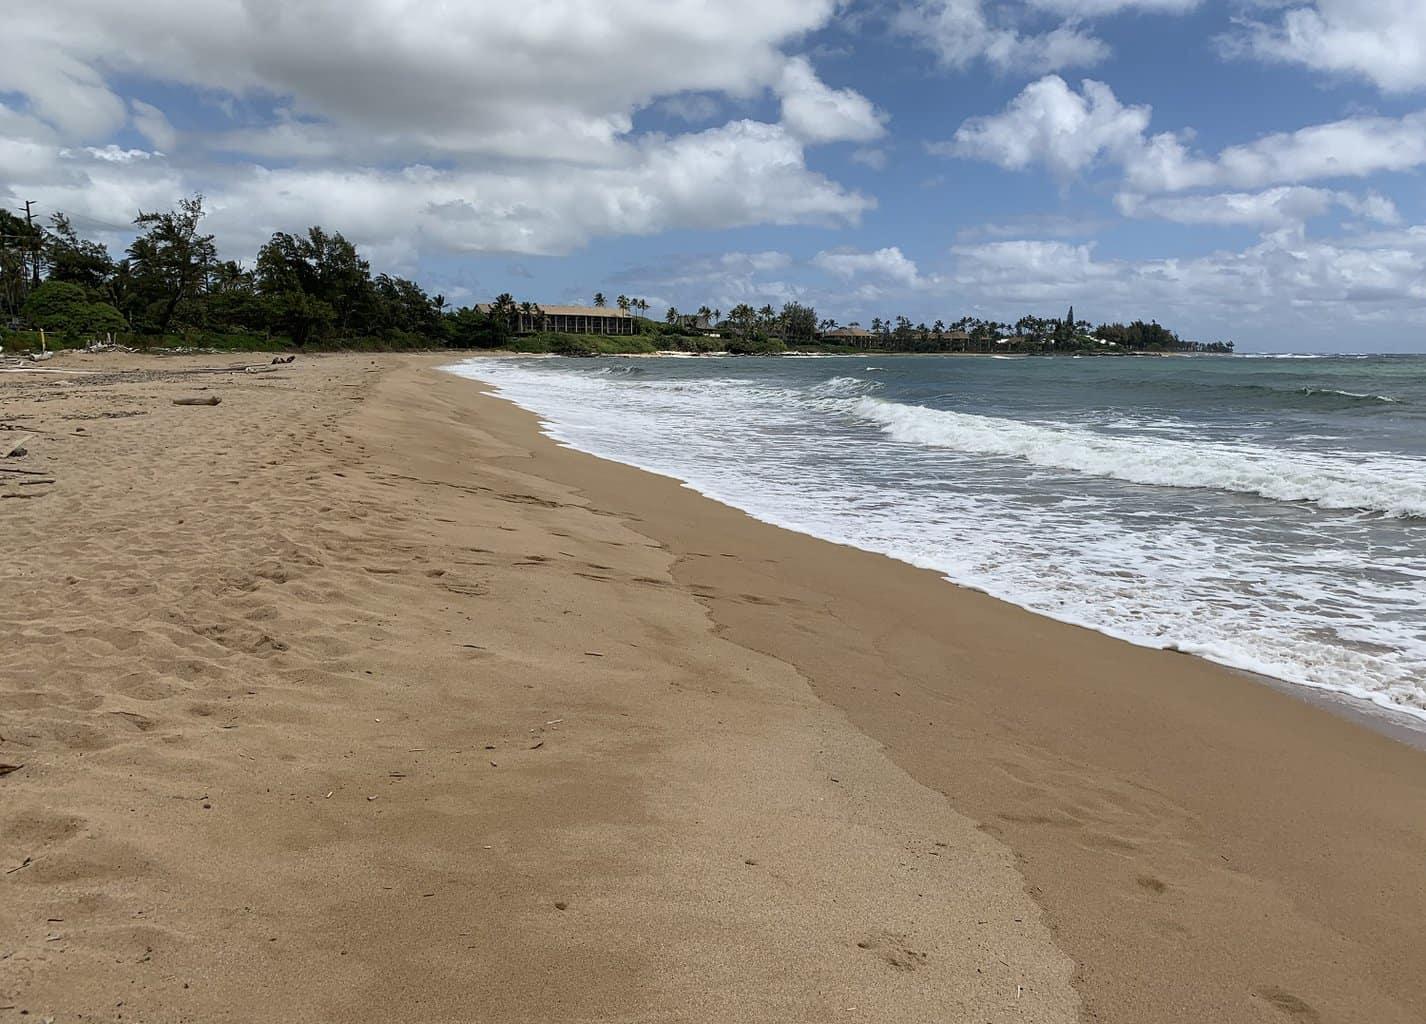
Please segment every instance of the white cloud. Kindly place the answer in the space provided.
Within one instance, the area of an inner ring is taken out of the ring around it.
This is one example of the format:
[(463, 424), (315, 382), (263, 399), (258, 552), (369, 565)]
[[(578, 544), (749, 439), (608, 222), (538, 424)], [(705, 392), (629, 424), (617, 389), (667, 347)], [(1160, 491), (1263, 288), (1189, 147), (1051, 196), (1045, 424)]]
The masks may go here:
[(779, 126), (743, 120), (715, 129), (637, 145), (617, 166), (588, 168), (573, 176), (558, 165), (533, 167), (516, 177), (495, 170), (449, 171), (418, 166), (396, 171), (292, 168), (243, 174), (213, 193), (214, 223), (225, 225), (224, 237), (234, 239), (295, 224), (322, 223), (339, 226), (353, 238), (371, 245), (412, 235), (450, 250), (557, 253), (581, 246), (596, 236), (616, 234), (645, 235), (671, 228), (720, 228), (753, 224), (844, 223), (855, 220), (872, 203), (804, 167), (800, 143)]
[(1177, 138), (1166, 134), (1156, 136), (1127, 162), (1127, 176), (1131, 187), (1147, 191), (1172, 191), (1195, 187), (1221, 185), (1247, 187), (1338, 178), (1359, 178), (1383, 172), (1408, 170), (1426, 163), (1426, 111), (1398, 117), (1355, 117), (1281, 133), (1269, 134), (1252, 142), (1223, 149), (1215, 158), (1194, 157)]
[(988, 305), (1011, 309), (1057, 306), (1068, 300), (1096, 307), (1093, 316), (1107, 318), (1154, 315), (1169, 323), (1185, 319), (1251, 344), (1254, 330), (1282, 331), (1285, 323), (1336, 332), (1350, 338), (1367, 323), (1384, 324), (1399, 332), (1403, 323), (1426, 324), (1426, 227), (1389, 233), (1330, 242), (1305, 238), (1294, 232), (1272, 233), (1245, 250), (1218, 252), (1194, 259), (1096, 259), (1093, 246), (1041, 240), (1020, 240), (956, 247), (955, 285)]
[(1109, 86), (1097, 81), (1084, 80), (1081, 93), (1074, 92), (1061, 77), (1051, 75), (1029, 85), (1000, 114), (970, 119), (956, 132), (953, 142), (932, 144), (932, 152), (983, 159), (1008, 169), (1022, 169), (1039, 161), (1061, 177), (1082, 172), (1105, 154), (1122, 158), (1140, 145), (1151, 114), (1147, 106), (1126, 107), (1119, 103)]
[(1408, 170), (1426, 164), (1426, 110), (1396, 118), (1359, 116), (1261, 137), (1253, 142), (1227, 147), (1213, 157), (1192, 152), (1182, 134), (1166, 132), (1148, 136), (1151, 107), (1123, 105), (1106, 84), (1085, 79), (1078, 93), (1053, 74), (1029, 85), (998, 114), (966, 120), (951, 141), (931, 144), (932, 152), (985, 160), (1018, 171), (1039, 163), (1061, 178), (1081, 173), (1104, 161), (1121, 166), (1128, 189), (1142, 193), (1171, 192), (1210, 187), (1251, 188), (1337, 178), (1359, 178), (1383, 172)]
[(1183, 14), (1197, 8), (1203, 0), (1027, 0), (1031, 7), (1068, 17), (1091, 18), (1127, 13)]
[(1265, 60), (1304, 65), (1315, 70), (1366, 79), (1386, 92), (1405, 92), (1426, 88), (1426, 5), (1419, 0), (1315, 0), (1311, 3), (1294, 6), (1273, 23), (1251, 21), (1223, 41), (1230, 54), (1255, 56)]
[(191, 0), (150, 0), (140, 5), (116, 6), (103, 0), (56, 0), (22, 6), (6, 23), (8, 44), (24, 57), (0, 68), (0, 89), (25, 93), (39, 115), (81, 142), (121, 127), (126, 111), (100, 72), (110, 68), (237, 96), (276, 97), (304, 122), (317, 122), (338, 142), (374, 137), (405, 143), (414, 160), (434, 154), (561, 155), (561, 138), (591, 159), (628, 130), (633, 112), (662, 96), (717, 92), (745, 98), (781, 84), (790, 72), (803, 92), (813, 93), (819, 84), (807, 65), (788, 58), (780, 48), (826, 23), (834, 9), (834, 0), (727, 0), (714, 6), (697, 0), (612, 0), (595, 4), (564, 0), (533, 0), (516, 6), (495, 0), (428, 6), (415, 18), (402, 0), (321, 0), (295, 5), (272, 0), (196, 3)]
[(778, 90), (781, 96), (782, 122), (793, 132), (808, 142), (856, 141), (863, 142), (873, 140), (884, 134), (884, 116), (864, 97), (851, 89), (832, 89), (820, 81), (807, 60), (799, 57), (789, 61), (784, 68)]
[[(208, 0), (154, 0), (122, 8), (101, 0), (55, 0), (22, 5), (6, 22), (7, 46), (20, 58), (0, 63), (0, 91), (22, 94), (24, 115), (0, 108), (0, 193), (45, 194), (52, 208), (80, 210), (107, 222), (127, 222), (158, 180), (169, 188), (164, 205), (193, 188), (208, 193), (218, 222), (246, 239), (261, 231), (322, 222), (395, 253), (402, 238), (464, 250), (559, 252), (601, 235), (764, 224), (847, 223), (873, 204), (806, 167), (805, 146), (836, 140), (868, 141), (883, 134), (883, 116), (858, 92), (825, 86), (807, 60), (782, 51), (829, 21), (836, 0), (604, 0), (532, 0), (516, 6), (493, 0), (431, 6), (414, 18), (406, 0)], [(158, 79), (199, 92), (230, 113), (210, 131), (177, 133), (161, 109), (116, 93), (110, 75)], [(632, 133), (635, 113), (662, 99), (669, 114), (713, 118), (723, 97), (747, 102), (770, 92), (782, 102), (782, 123), (736, 121), (708, 130), (665, 135)], [(156, 152), (114, 148), (115, 135), (128, 125), (145, 137)]]
[(611, 283), (619, 289), (639, 294), (656, 306), (674, 305), (690, 312), (705, 304), (724, 313), (741, 302), (759, 306), (770, 303), (777, 305), (804, 299), (805, 291), (801, 286), (786, 279), (794, 261), (787, 253), (769, 250), (752, 252), (734, 251), (714, 255), (708, 254), (674, 256), (656, 266), (629, 268), (614, 276)]
[(981, 60), (1000, 70), (1036, 74), (1068, 67), (1094, 65), (1107, 57), (1110, 49), (1102, 40), (1081, 30), (1074, 22), (1066, 22), (1046, 32), (1025, 34), (1012, 25), (993, 23), (982, 0), (916, 0), (898, 11), (892, 22), (893, 29), (935, 52), (942, 65), (962, 71)]
[(866, 277), (908, 288), (920, 288), (926, 284), (915, 262), (903, 254), (899, 247), (892, 246), (869, 252), (848, 249), (818, 252), (811, 261), (813, 265), (846, 280)]
[(172, 151), (177, 143), (177, 134), (166, 116), (159, 108), (140, 100), (129, 100), (134, 128), (159, 150)]
[(683, 93), (660, 100), (656, 106), (668, 116), (691, 123), (707, 122), (715, 118), (721, 107), (713, 97), (699, 93)]
[(1267, 229), (1300, 228), (1307, 220), (1326, 215), (1334, 207), (1343, 207), (1353, 214), (1381, 223), (1392, 224), (1400, 221), (1396, 206), (1388, 199), (1375, 193), (1362, 197), (1338, 191), (1302, 186), (1284, 186), (1253, 193), (1224, 193), (1189, 196), (1146, 197), (1131, 193), (1122, 193), (1115, 198), (1118, 209), (1127, 216), (1158, 218), (1185, 224), (1207, 224), (1225, 226), (1246, 226)]

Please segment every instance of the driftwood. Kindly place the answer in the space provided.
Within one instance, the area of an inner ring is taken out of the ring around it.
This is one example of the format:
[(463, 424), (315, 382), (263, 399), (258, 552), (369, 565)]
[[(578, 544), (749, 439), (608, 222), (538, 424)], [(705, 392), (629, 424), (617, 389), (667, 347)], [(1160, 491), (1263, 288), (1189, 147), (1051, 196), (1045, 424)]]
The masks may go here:
[(174, 399), (173, 404), (181, 406), (215, 406), (219, 405), (221, 401), (220, 397), (216, 396), (198, 397), (189, 397)]
[(4, 466), (0, 466), (0, 473), (10, 473), (41, 476), (47, 475), (48, 470), (44, 470), (27, 468)]
[(13, 441), (9, 442), (0, 442), (0, 458), (18, 457), (27, 454), (27, 450), (25, 446), (26, 442), (30, 440), (30, 435), (22, 435)]

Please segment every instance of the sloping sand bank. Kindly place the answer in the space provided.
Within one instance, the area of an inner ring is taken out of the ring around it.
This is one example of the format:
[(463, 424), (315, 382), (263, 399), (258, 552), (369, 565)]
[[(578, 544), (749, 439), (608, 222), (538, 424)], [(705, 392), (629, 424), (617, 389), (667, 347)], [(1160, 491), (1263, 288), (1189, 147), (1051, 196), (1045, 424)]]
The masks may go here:
[[(40, 373), (0, 379), (0, 424), (30, 433), (29, 452), (0, 483), (0, 764), (0, 918), (0, 1021), (1071, 1021), (1080, 1010), (1070, 960), (1056, 946), (1009, 847), (912, 778), (787, 663), (726, 638), (708, 610), (735, 606), (791, 629), (816, 611), (740, 582), (770, 573), (786, 536), (764, 528), (754, 547), (722, 547), (695, 522), (676, 548), (628, 510), (687, 498), (666, 482), (556, 450), (535, 436), (529, 418), (436, 369), (434, 358), (309, 357), (262, 372), (197, 373), (230, 360), (59, 356)], [(687, 580), (687, 547), (705, 546), (735, 585)], [(586, 495), (554, 473), (574, 466), (606, 481), (613, 504)], [(213, 396), (219, 406), (175, 406), (173, 398)]]

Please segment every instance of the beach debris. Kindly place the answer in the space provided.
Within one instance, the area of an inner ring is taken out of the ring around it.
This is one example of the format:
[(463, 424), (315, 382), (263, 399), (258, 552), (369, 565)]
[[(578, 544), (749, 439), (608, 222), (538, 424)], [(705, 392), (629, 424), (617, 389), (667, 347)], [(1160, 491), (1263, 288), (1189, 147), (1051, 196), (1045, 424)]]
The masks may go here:
[(28, 454), (26, 443), (31, 439), (31, 435), (25, 434), (12, 441), (0, 443), (0, 458), (19, 458)]
[(568, 906), (567, 902), (563, 901), (556, 901), (554, 904), (555, 909), (561, 911), (565, 911)]
[(221, 400), (220, 396), (212, 395), (214, 396), (196, 397), (187, 397), (174, 399), (172, 404), (180, 406), (216, 406), (220, 404)]
[(0, 777), (8, 775), (24, 767), (23, 763), (12, 764), (8, 763), (0, 763)]
[(604, 653), (596, 651), (585, 651), (584, 654), (591, 657), (599, 657), (601, 658), (605, 656)]
[(291, 355), (283, 356), (275, 356), (271, 361), (271, 365), (281, 365), (290, 364), (295, 361), (295, 354)]
[(6, 869), (6, 874), (11, 874), (30, 866), (33, 862), (33, 858), (27, 855), (19, 865)]
[(544, 740), (539, 740), (526, 749), (535, 750), (541, 748), (544, 744)]

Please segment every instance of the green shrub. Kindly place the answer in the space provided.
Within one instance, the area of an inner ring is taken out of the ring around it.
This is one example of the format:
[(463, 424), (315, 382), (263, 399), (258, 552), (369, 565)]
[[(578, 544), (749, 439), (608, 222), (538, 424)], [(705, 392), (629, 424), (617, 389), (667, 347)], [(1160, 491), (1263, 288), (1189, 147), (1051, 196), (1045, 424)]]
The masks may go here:
[(787, 346), (779, 339), (760, 338), (762, 339), (730, 339), (727, 345), (727, 351), (732, 354), (739, 355), (774, 355), (786, 352)]
[(38, 327), (71, 340), (127, 331), (129, 326), (117, 309), (105, 303), (92, 301), (84, 288), (71, 283), (50, 281), (35, 289), (27, 299), (22, 309), (22, 315)]

